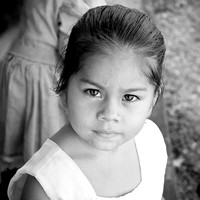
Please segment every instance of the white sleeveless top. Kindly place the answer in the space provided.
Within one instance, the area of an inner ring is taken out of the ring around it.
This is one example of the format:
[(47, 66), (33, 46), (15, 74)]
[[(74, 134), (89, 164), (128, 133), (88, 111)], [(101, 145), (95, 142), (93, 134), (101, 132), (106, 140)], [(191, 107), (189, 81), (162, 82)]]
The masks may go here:
[(28, 174), (35, 177), (43, 188), (50, 200), (148, 200), (161, 200), (163, 191), (165, 171), (167, 160), (167, 155), (165, 143), (162, 134), (156, 125), (151, 120), (147, 120), (144, 126), (135, 138), (135, 141), (138, 153), (142, 180), (138, 186), (131, 192), (122, 196), (114, 198), (98, 197), (89, 181), (78, 166), (76, 164), (56, 143), (49, 139), (45, 142), (39, 151), (35, 153), (31, 159), (21, 168), (19, 169), (11, 180), (8, 189), (8, 195), (10, 200), (20, 200), (22, 191), (27, 175)]

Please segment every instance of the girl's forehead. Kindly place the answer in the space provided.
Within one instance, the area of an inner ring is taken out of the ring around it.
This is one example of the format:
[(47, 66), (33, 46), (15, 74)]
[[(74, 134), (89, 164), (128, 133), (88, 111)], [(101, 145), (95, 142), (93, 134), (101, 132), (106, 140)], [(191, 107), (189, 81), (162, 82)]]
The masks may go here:
[(120, 52), (122, 53), (106, 54), (96, 54), (88, 56), (84, 61), (81, 66), (81, 70), (78, 73), (79, 77), (86, 79), (90, 79), (92, 78), (93, 80), (101, 82), (103, 84), (107, 85), (111, 82), (122, 83), (120, 84), (125, 85), (130, 83), (134, 83), (138, 82), (145, 83), (150, 82), (144, 74), (144, 65), (147, 65), (146, 64), (143, 57), (133, 53), (127, 52)]
[(112, 49), (109, 53), (108, 51), (99, 53), (88, 54), (82, 62), (81, 65), (80, 71), (83, 72), (89, 72), (95, 70), (97, 70), (102, 71), (103, 69), (106, 71), (115, 70), (123, 71), (129, 68), (130, 71), (134, 70), (139, 72), (145, 69), (146, 67), (146, 59), (142, 55), (134, 53), (132, 50), (125, 49), (121, 49), (117, 51), (112, 51)]

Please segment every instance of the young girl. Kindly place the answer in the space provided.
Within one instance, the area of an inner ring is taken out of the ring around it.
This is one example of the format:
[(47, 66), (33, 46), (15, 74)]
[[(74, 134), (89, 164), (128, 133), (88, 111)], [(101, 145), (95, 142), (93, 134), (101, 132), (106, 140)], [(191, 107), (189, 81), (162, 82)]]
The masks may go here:
[(22, 15), (22, 29), (19, 38), (16, 40), (5, 59), (1, 62), (0, 69), (0, 94), (1, 98), (0, 103), (0, 142), (4, 141), (2, 146), (0, 144), (4, 162), (15, 162), (18, 157), (22, 156), (25, 162), (40, 148), (43, 142), (54, 134), (62, 127), (66, 124), (67, 120), (66, 115), (61, 105), (60, 99), (55, 95), (52, 89), (56, 66), (59, 54), (59, 36), (68, 35), (72, 27), (77, 21), (79, 17), (83, 15), (89, 8), (104, 4), (104, 0), (90, 2), (82, 0), (73, 1), (69, 0), (26, 0), (24, 3), (24, 9)]
[(48, 139), (38, 152), (16, 173), (9, 184), (8, 193), (10, 200), (26, 199), (77, 200), (103, 200), (108, 199), (129, 200), (160, 200), (162, 196), (165, 170), (167, 160), (166, 147), (161, 133), (156, 125), (148, 119), (157, 100), (162, 90), (162, 68), (165, 51), (164, 39), (161, 33), (146, 15), (135, 9), (131, 9), (118, 5), (97, 7), (88, 11), (74, 26), (70, 35), (61, 74), (56, 91), (62, 97), (66, 107), (69, 123), (50, 139)]

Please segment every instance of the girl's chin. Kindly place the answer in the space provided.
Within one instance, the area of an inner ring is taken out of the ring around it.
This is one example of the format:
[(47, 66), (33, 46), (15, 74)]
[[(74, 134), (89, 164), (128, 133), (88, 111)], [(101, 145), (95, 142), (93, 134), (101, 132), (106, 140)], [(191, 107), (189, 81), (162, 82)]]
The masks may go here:
[(99, 141), (97, 142), (93, 142), (92, 145), (94, 148), (100, 151), (114, 151), (112, 152), (116, 151), (121, 144), (119, 144), (119, 143), (115, 141), (115, 142), (106, 141), (102, 142), (103, 141), (99, 142)]

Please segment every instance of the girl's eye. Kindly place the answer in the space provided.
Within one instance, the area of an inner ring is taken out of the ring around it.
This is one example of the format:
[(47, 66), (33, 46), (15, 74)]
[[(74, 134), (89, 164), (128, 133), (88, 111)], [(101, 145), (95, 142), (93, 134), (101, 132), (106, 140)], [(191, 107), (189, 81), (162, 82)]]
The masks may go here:
[(123, 100), (129, 102), (133, 102), (139, 99), (138, 97), (134, 95), (126, 94), (125, 96), (124, 94)]
[(86, 93), (91, 96), (96, 97), (101, 97), (100, 91), (95, 89), (89, 89), (85, 90)]

